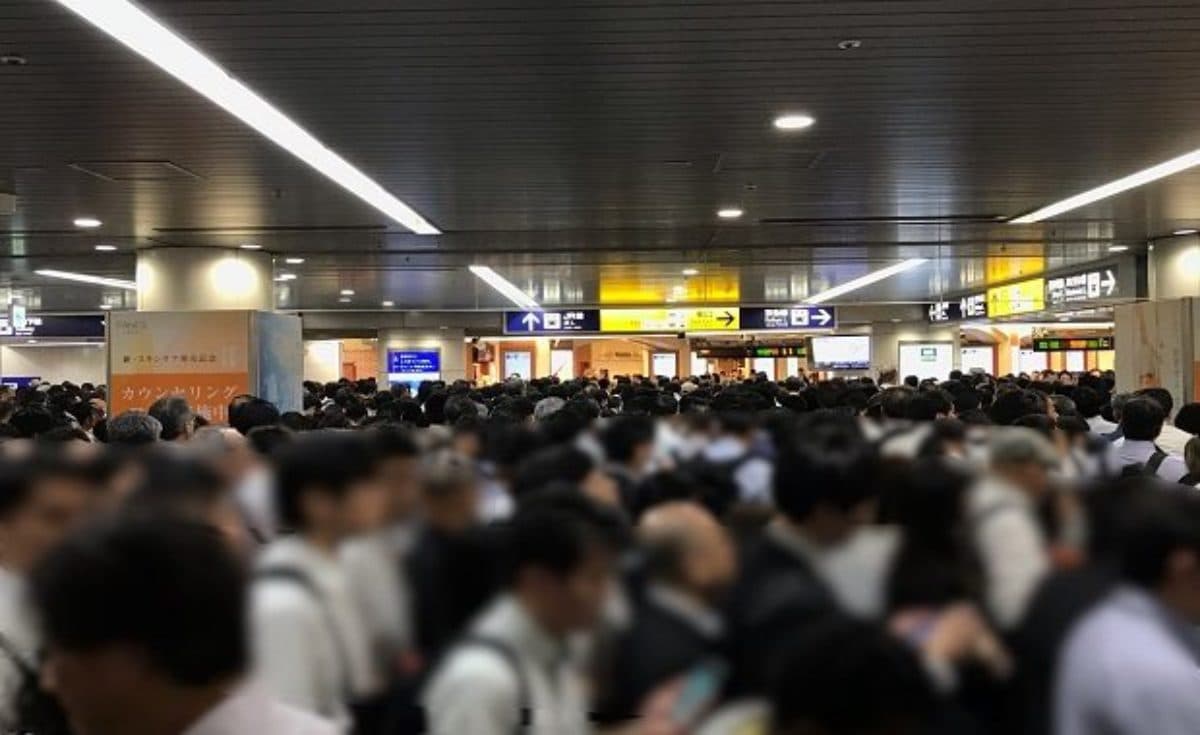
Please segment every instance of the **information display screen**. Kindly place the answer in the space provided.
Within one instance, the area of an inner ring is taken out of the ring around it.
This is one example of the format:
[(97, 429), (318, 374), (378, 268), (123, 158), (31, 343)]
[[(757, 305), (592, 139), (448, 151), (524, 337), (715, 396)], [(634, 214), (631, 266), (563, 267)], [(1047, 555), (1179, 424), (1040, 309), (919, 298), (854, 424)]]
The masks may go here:
[(388, 350), (387, 356), (388, 378), (390, 384), (407, 384), (415, 390), (423, 381), (435, 381), (440, 380), (440, 351)]
[(843, 336), (815, 337), (811, 339), (811, 366), (818, 370), (865, 370), (871, 367), (870, 335), (847, 335)]

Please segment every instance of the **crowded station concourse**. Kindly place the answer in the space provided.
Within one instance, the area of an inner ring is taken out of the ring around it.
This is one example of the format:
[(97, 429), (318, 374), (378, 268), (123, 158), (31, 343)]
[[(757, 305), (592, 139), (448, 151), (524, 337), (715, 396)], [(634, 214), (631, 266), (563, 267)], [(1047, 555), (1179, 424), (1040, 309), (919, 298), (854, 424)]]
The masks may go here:
[(724, 0), (0, 0), (0, 735), (1200, 735), (1200, 197), (1200, 0), (1054, 3)]

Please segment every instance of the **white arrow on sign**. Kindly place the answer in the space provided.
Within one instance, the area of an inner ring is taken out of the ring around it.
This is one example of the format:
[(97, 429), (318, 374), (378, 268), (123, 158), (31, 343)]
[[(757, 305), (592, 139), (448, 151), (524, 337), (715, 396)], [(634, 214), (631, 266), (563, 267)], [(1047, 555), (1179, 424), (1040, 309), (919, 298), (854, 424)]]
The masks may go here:
[(819, 322), (823, 326), (827, 325), (833, 318), (830, 312), (823, 308), (816, 311), (813, 316), (812, 319)]
[(531, 312), (522, 318), (522, 322), (529, 331), (534, 331), (541, 321), (537, 315)]
[(1100, 285), (1104, 289), (1106, 297), (1112, 295), (1115, 289), (1116, 282), (1115, 277), (1111, 269), (1105, 271), (1105, 276)]

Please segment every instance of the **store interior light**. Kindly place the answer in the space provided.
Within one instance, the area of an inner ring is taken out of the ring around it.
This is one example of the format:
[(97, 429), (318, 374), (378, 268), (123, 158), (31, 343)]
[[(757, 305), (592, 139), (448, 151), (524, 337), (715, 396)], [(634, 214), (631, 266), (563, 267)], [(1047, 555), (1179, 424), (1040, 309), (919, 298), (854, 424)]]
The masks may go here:
[(129, 0), (58, 0), (58, 2), (207, 98), (348, 191), (415, 233), (427, 235), (440, 234), (439, 230), (409, 206), (384, 189), (381, 185), (326, 146), (306, 130), (180, 36)]
[(1024, 224), (1035, 223), (1144, 185), (1200, 165), (1200, 148), (1177, 157), (1059, 201), (1042, 208), (1009, 220), (1010, 224)]
[(104, 286), (133, 291), (137, 291), (137, 284), (133, 281), (109, 278), (86, 274), (47, 269), (35, 270), (36, 274), (45, 277)]
[(815, 305), (843, 295), (918, 267), (929, 260), (924, 258), (912, 258), (873, 272), (861, 277), (831, 288), (814, 295), (805, 300), (806, 304)]
[(540, 311), (541, 307), (535, 300), (509, 281), (501, 276), (494, 270), (487, 266), (473, 265), (468, 268), (474, 275), (482, 280), (495, 290), (503, 295), (522, 309)]

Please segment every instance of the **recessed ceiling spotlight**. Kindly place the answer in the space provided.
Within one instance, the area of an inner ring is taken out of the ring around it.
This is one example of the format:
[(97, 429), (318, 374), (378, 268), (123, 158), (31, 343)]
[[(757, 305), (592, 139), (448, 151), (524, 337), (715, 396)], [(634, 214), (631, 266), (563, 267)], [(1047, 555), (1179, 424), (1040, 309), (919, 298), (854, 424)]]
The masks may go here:
[(261, 245), (253, 243), (242, 243), (239, 247), (245, 250), (259, 250), (263, 247)]
[(859, 39), (845, 39), (837, 42), (837, 48), (841, 50), (855, 50), (860, 48), (863, 42)]
[(778, 117), (774, 120), (774, 127), (783, 131), (795, 131), (807, 129), (815, 124), (815, 118), (806, 114), (786, 114)]
[(303, 258), (293, 257), (285, 258), (285, 263), (293, 265), (303, 264), (306, 260)]
[(91, 217), (80, 217), (73, 220), (74, 227), (85, 229), (92, 229), (99, 228), (102, 224), (101, 220)]
[(1183, 228), (1185, 229), (1180, 229), (1173, 232), (1173, 235), (1178, 236), (1184, 236), (1197, 234), (1198, 230), (1194, 228)]
[(744, 212), (741, 208), (733, 207), (719, 209), (717, 214), (720, 219), (737, 219), (743, 216)]
[(116, 251), (117, 247), (113, 245), (107, 244), (99, 244), (94, 246), (94, 250), (102, 252), (109, 252)]
[(9, 66), (24, 66), (28, 64), (28, 59), (23, 55), (18, 53), (8, 52), (0, 55), (0, 65)]
[(355, 295), (355, 291), (352, 289), (344, 289), (340, 291), (340, 296), (351, 296)]
[(394, 302), (389, 300), (388, 300), (381, 302), (381, 306), (385, 308), (390, 308), (395, 306)]
[(1108, 247), (1108, 252), (1115, 253), (1124, 252), (1128, 250), (1130, 246), (1122, 245), (1112, 245)]
[(339, 303), (344, 303), (342, 304), (351, 303), (352, 299), (348, 297), (343, 297), (338, 299)]
[(691, 277), (699, 275), (700, 271), (695, 268), (687, 268), (682, 271), (682, 275), (686, 277)]

